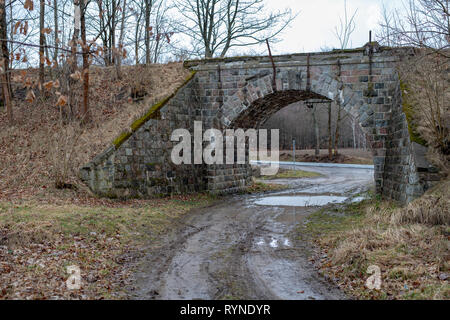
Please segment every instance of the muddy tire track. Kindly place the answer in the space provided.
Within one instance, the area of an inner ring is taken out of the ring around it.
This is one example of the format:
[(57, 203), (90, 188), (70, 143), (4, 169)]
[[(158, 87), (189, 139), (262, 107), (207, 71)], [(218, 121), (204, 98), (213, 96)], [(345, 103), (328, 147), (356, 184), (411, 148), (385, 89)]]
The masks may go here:
[(272, 196), (303, 194), (320, 195), (332, 193), (347, 196), (357, 193), (367, 188), (373, 180), (370, 170), (359, 171), (345, 168), (314, 168), (325, 176), (319, 178), (284, 181), (278, 183), (289, 183), (294, 189), (274, 193), (269, 195), (265, 194), (228, 197), (219, 203), (206, 208), (193, 210), (176, 223), (170, 233), (161, 238), (157, 245), (148, 248), (148, 253), (135, 276), (135, 281), (129, 291), (131, 299), (346, 299), (345, 295), (334, 285), (324, 280), (317, 272), (308, 260), (310, 248), (306, 241), (300, 240), (292, 235), (298, 223), (302, 223), (309, 214), (317, 210), (317, 207), (288, 206), (278, 205), (256, 205), (258, 200)]

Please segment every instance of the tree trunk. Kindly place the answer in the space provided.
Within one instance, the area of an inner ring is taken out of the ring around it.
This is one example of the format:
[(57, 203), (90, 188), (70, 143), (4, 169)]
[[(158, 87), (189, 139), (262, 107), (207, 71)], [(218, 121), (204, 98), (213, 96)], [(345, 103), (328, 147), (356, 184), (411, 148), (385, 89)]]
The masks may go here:
[(39, 44), (40, 42), (39, 52), (39, 56), (40, 60), (39, 65), (39, 82), (41, 86), (44, 82), (44, 75), (45, 77), (44, 70), (44, 64), (45, 60), (44, 57), (45, 37), (44, 28), (45, 28), (44, 24), (45, 10), (45, 0), (40, 0), (40, 22), (39, 26), (40, 30)]
[(11, 96), (10, 85), (8, 73), (9, 59), (9, 53), (7, 41), (7, 26), (6, 15), (5, 0), (0, 0), (0, 43), (2, 59), (2, 70), (1, 74), (2, 88), (2, 93), (6, 109), (9, 122), (12, 125), (14, 121), (13, 117), (12, 102)]
[(313, 124), (315, 132), (315, 155), (316, 157), (320, 155), (320, 140), (319, 129), (319, 125), (317, 119), (316, 113), (317, 111), (317, 107), (315, 106), (314, 105), (312, 114), (313, 118)]
[[(74, 29), (71, 42), (71, 64), (69, 70), (69, 75), (74, 73), (78, 69), (77, 58), (77, 48), (80, 29), (81, 12), (80, 8), (80, 4), (79, 0), (74, 0)], [(74, 97), (74, 91), (72, 88), (76, 81), (69, 76), (67, 81), (68, 85), (67, 92), (68, 90), (68, 106), (70, 110), (70, 117), (73, 113)]]
[(328, 106), (328, 156), (330, 160), (332, 157), (332, 141), (331, 124), (331, 103), (329, 103)]
[(356, 149), (356, 136), (355, 132), (356, 128), (355, 125), (356, 127), (356, 121), (354, 118), (352, 121), (352, 129), (353, 145), (353, 149)]
[(111, 30), (110, 34), (111, 38), (111, 50), (112, 58), (111, 62), (114, 66), (116, 63), (116, 56), (117, 58), (116, 49), (116, 40), (115, 36), (116, 24), (116, 18), (117, 4), (115, 0), (112, 0), (112, 14), (111, 21), (110, 26), (111, 24)]
[(54, 52), (54, 61), (58, 62), (58, 41), (59, 43), (58, 34), (59, 30), (58, 19), (58, 0), (54, 0), (53, 4), (54, 6), (53, 10), (54, 12), (54, 43), (55, 47)]
[(126, 1), (127, 0), (124, 0), (124, 1), (122, 9), (121, 26), (119, 40), (119, 50), (117, 55), (116, 64), (116, 71), (118, 79), (122, 79), (121, 66), (123, 51), (122, 53), (123, 47), (123, 41), (125, 25), (124, 26), (125, 21)]
[(338, 113), (337, 118), (335, 131), (334, 148), (334, 155), (338, 155), (338, 150), (339, 136), (340, 125), (341, 119), (341, 105), (342, 104), (338, 103)]
[(77, 68), (77, 58), (76, 54), (77, 48), (77, 43), (79, 35), (80, 30), (81, 16), (80, 4), (79, 0), (74, 0), (74, 30), (71, 42), (72, 58), (71, 56), (72, 62), (72, 72), (74, 72)]
[(150, 14), (152, 2), (152, 0), (145, 0), (145, 62), (147, 65), (151, 63), (150, 58)]
[(81, 38), (83, 45), (82, 51), (83, 65), (82, 69), (83, 81), (83, 97), (82, 116), (83, 122), (87, 122), (89, 119), (89, 104), (88, 106), (89, 98), (89, 60), (88, 62), (89, 55), (89, 51), (88, 53), (89, 48), (86, 41), (86, 34), (85, 15), (86, 9), (85, 5), (85, 0), (80, 0), (80, 12)]
[(139, 13), (139, 17), (138, 15), (135, 29), (135, 64), (138, 65), (139, 63), (139, 50), (141, 31), (140, 24), (142, 16), (142, 12), (140, 9)]
[[(10, 38), (11, 40), (9, 52), (11, 52), (12, 54), (14, 47), (13, 49), (14, 33), (14, 19), (12, 18), (13, 16), (13, 5), (11, 4), (9, 5), (10, 9)], [(9, 59), (9, 68), (12, 69), (13, 67), (13, 60), (15, 59)]]

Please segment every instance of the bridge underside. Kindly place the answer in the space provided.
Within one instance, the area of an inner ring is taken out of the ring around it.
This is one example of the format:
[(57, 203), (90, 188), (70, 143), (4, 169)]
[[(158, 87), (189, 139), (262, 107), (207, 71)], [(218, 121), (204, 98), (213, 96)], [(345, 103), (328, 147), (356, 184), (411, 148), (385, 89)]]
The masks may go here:
[(208, 191), (218, 193), (236, 191), (251, 183), (251, 169), (249, 164), (237, 165), (173, 164), (171, 157), (172, 148), (179, 142), (171, 141), (172, 130), (183, 128), (194, 134), (194, 121), (201, 121), (203, 131), (213, 127), (222, 130), (229, 128), (258, 128), (273, 114), (284, 107), (298, 101), (338, 101), (349, 114), (356, 118), (370, 140), (374, 158), (376, 191), (387, 198), (406, 202), (422, 194), (432, 184), (428, 166), (422, 156), (424, 147), (411, 143), (406, 118), (402, 110), (402, 94), (394, 64), (403, 54), (371, 44), (359, 49), (313, 54), (302, 54), (274, 57), (275, 75), (269, 57), (257, 57), (194, 61), (185, 63), (194, 73), (173, 96), (150, 108), (146, 115), (134, 123), (130, 129), (115, 140), (112, 146), (83, 167), (80, 172), (82, 180), (97, 194), (110, 197), (149, 197), (168, 194), (201, 191)]

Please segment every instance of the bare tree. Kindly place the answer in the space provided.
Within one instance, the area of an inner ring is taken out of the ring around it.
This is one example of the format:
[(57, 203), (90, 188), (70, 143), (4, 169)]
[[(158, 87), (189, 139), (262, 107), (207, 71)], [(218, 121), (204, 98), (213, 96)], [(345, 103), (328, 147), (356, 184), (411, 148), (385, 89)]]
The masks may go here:
[(410, 56), (405, 56), (398, 68), (403, 87), (402, 92), (405, 113), (407, 117), (411, 139), (416, 142), (426, 144), (429, 148), (430, 159), (445, 173), (449, 173), (450, 149), (450, 139), (449, 135), (450, 129), (449, 106), (448, 102), (450, 98), (449, 74), (450, 66), (450, 0), (408, 0), (403, 11), (386, 12), (383, 20), (380, 24), (381, 30), (378, 34), (379, 42), (396, 46), (415, 46), (414, 55)]
[(417, 50), (415, 55), (402, 61), (399, 68), (399, 72), (403, 85), (402, 97), (404, 102), (404, 110), (408, 120), (409, 127), (411, 138), (414, 141), (422, 144), (426, 143), (429, 148), (429, 158), (437, 166), (441, 168), (444, 173), (450, 173), (450, 168), (449, 164), (450, 158), (450, 107), (449, 103), (450, 99), (450, 79), (449, 75), (450, 65), (449, 59), (428, 49)]
[(127, 1), (123, 0), (123, 6), (121, 9), (122, 13), (121, 20), (121, 26), (119, 38), (119, 46), (118, 50), (115, 50), (116, 56), (116, 66), (117, 76), (120, 80), (122, 77), (121, 70), (121, 66), (123, 54), (124, 46), (123, 42), (125, 30), (126, 14), (126, 5)]
[(328, 134), (328, 155), (329, 159), (331, 159), (333, 154), (332, 153), (332, 119), (331, 121), (332, 115), (331, 107), (331, 103), (332, 102), (328, 103), (328, 126), (327, 130)]
[(379, 23), (379, 29), (376, 34), (377, 40), (381, 42), (385, 45), (389, 47), (393, 46), (394, 45), (392, 32), (391, 27), (393, 24), (393, 13), (388, 10), (388, 9), (383, 2), (383, 4), (381, 12), (382, 19)]
[(151, 30), (150, 21), (150, 17), (152, 4), (152, 0), (145, 0), (145, 16), (144, 14), (145, 22), (145, 41), (144, 39), (145, 45), (145, 62), (146, 64), (150, 64), (150, 34)]
[(13, 118), (12, 101), (11, 93), (9, 83), (8, 69), (9, 65), (9, 54), (7, 42), (8, 37), (7, 33), (7, 29), (6, 12), (5, 0), (0, 0), (0, 37), (1, 59), (1, 71), (2, 90), (3, 100), (5, 104), (9, 122), (12, 124), (14, 120)]
[(444, 49), (450, 48), (450, 0), (409, 0), (405, 5), (404, 10), (395, 10), (389, 13), (385, 9), (383, 21), (380, 24), (381, 30), (377, 35), (379, 41), (388, 45), (403, 46), (411, 46), (431, 49), (449, 58), (450, 56)]
[(344, 49), (348, 48), (351, 36), (355, 29), (355, 24), (354, 20), (358, 11), (356, 10), (350, 15), (347, 9), (347, 2), (348, 1), (344, 0), (344, 17), (339, 17), (340, 21), (339, 26), (335, 26), (334, 33), (340, 44), (340, 49)]
[(317, 114), (318, 112), (318, 105), (316, 104), (307, 104), (307, 106), (312, 112), (313, 125), (314, 129), (315, 143), (315, 156), (319, 156), (320, 154), (320, 138), (319, 123)]
[(241, 47), (263, 43), (267, 39), (272, 39), (272, 43), (276, 38), (289, 24), (297, 16), (292, 14), (291, 10), (287, 9), (283, 11), (271, 12), (265, 15), (264, 0), (177, 0), (175, 5), (180, 13), (184, 18), (183, 24), (180, 29), (192, 39), (193, 45), (199, 49), (198, 55), (202, 55), (206, 58), (210, 58), (216, 56), (224, 57), (231, 48), (236, 47)]
[(40, 31), (39, 42), (40, 45), (39, 50), (39, 81), (41, 85), (44, 83), (44, 79), (45, 75), (44, 70), (45, 57), (44, 57), (45, 35), (45, 27), (44, 23), (45, 11), (45, 0), (40, 0), (39, 27)]
[(80, 10), (80, 25), (82, 45), (82, 59), (83, 63), (82, 67), (83, 89), (82, 117), (85, 122), (89, 120), (89, 104), (88, 106), (89, 100), (89, 54), (90, 46), (88, 46), (86, 39), (86, 24), (85, 20), (87, 4), (84, 0), (79, 0)]
[[(348, 1), (344, 0), (344, 18), (340, 17), (340, 22), (339, 26), (336, 26), (334, 32), (335, 35), (340, 44), (340, 49), (347, 49), (350, 42), (351, 36), (355, 29), (355, 23), (354, 21), (357, 13), (356, 9), (351, 15), (347, 9), (347, 2)], [(336, 76), (336, 79), (339, 85), (338, 86), (336, 94), (337, 99), (335, 101), (338, 109), (334, 135), (333, 150), (334, 155), (338, 155), (339, 135), (342, 117), (341, 115), (342, 109), (342, 105), (344, 102), (342, 96), (343, 85), (342, 81), (340, 77), (341, 69), (340, 63), (338, 61), (338, 72)], [(332, 131), (329, 131), (330, 136)], [(331, 157), (330, 151), (329, 152), (329, 156)], [(331, 139), (331, 136), (328, 138)]]
[(55, 48), (54, 49), (54, 54), (53, 59), (57, 64), (58, 58), (58, 56), (59, 34), (58, 13), (58, 0), (54, 0), (53, 4), (54, 22), (54, 44)]

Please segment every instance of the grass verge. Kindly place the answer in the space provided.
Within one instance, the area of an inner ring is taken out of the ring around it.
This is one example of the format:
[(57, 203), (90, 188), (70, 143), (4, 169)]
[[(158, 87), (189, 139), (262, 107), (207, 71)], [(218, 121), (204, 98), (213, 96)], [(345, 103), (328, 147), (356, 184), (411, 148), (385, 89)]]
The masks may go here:
[(259, 181), (254, 181), (252, 184), (239, 193), (243, 194), (264, 193), (265, 192), (277, 191), (286, 189), (289, 186), (277, 184), (272, 184)]
[[(360, 299), (450, 299), (449, 272), (450, 262), (449, 241), (450, 237), (449, 218), (449, 185), (446, 181), (437, 188), (403, 208), (398, 207), (392, 203), (382, 201), (373, 197), (360, 203), (347, 205), (333, 209), (323, 209), (309, 216), (307, 222), (298, 231), (302, 238), (313, 241), (318, 251), (312, 259), (325, 277), (333, 281), (350, 296)], [(381, 288), (371, 290), (366, 287), (366, 281), (370, 275), (367, 268), (373, 264), (381, 269)]]
[(279, 171), (276, 175), (268, 176), (261, 176), (261, 178), (259, 179), (266, 180), (282, 179), (309, 178), (321, 176), (321, 174), (316, 172), (305, 171), (299, 170), (293, 170), (279, 169)]

